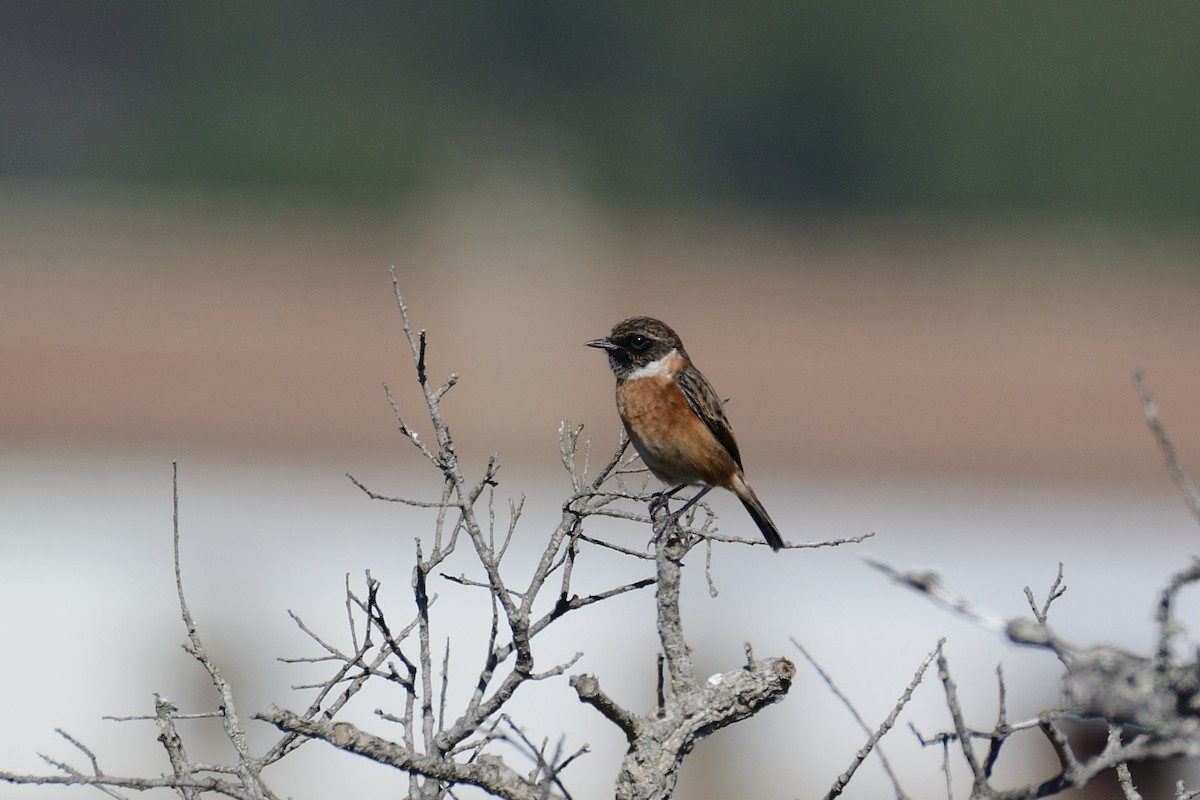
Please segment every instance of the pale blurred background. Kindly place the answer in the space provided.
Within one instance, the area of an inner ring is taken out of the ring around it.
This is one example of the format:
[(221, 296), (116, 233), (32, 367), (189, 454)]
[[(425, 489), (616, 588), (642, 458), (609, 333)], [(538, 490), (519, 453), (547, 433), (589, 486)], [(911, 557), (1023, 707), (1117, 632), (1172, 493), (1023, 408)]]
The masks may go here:
[[(709, 599), (695, 558), (690, 605), (703, 670), (733, 669), (748, 638), (758, 654), (797, 657), (787, 637), (803, 640), (875, 726), (941, 634), (978, 728), (995, 721), (994, 667), (1005, 664), (1014, 720), (1054, 703), (1054, 660), (1013, 648), (887, 583), (860, 559), (940, 569), (951, 584), (1006, 617), (1023, 613), (1023, 585), (1044, 594), (1062, 560), (1070, 589), (1051, 617), (1067, 639), (1148, 649), (1154, 593), (1200, 541), (1141, 416), (1128, 374), (1144, 366), (1184, 462), (1200, 470), (1200, 59), (1200, 6), (1156, 15), (1116, 1), (1077, 6), (1020, 1), (990, 8), (947, 2), (842, 6), (478, 3), (245, 6), (56, 3), (0, 5), (0, 527), (0, 673), (5, 674), (0, 769), (41, 771), (35, 752), (73, 756), (52, 732), (58, 725), (93, 745), (112, 773), (165, 770), (151, 727), (99, 721), (100, 715), (146, 713), (157, 690), (195, 711), (211, 703), (203, 673), (183, 655), (170, 568), (170, 461), (181, 462), (185, 578), (199, 623), (251, 711), (272, 701), (303, 708), (295, 670), (272, 659), (309, 652), (284, 615), (287, 607), (339, 634), (342, 576), (369, 568), (403, 596), (413, 538), (428, 532), (428, 516), (368, 502), (342, 475), (350, 471), (381, 491), (434, 497), (437, 479), (398, 435), (380, 384), (389, 382), (412, 421), (424, 426), (387, 270), (393, 264), (417, 325), (430, 329), (430, 373), (463, 376), (445, 404), (459, 449), (477, 471), (493, 450), (502, 454), (500, 497), (531, 495), (519, 537), (543, 542), (567, 488), (557, 455), (559, 421), (583, 423), (606, 455), (618, 437), (611, 376), (601, 355), (581, 346), (624, 316), (649, 313), (670, 322), (724, 397), (755, 487), (793, 541), (877, 533), (861, 547), (785, 554), (725, 547), (715, 554), (719, 598)], [(713, 736), (684, 766), (681, 797), (805, 797), (826, 790), (864, 738), (804, 664), (791, 699), (759, 718)], [(602, 640), (581, 643), (565, 633), (547, 659), (586, 649), (584, 668), (637, 710), (654, 696), (650, 595), (593, 610), (586, 624)], [(561, 682), (530, 696), (531, 732), (594, 746), (571, 785), (578, 798), (609, 797), (621, 740)], [(310, 748), (279, 779), (279, 792), (298, 797), (395, 796), (398, 776)], [(911, 793), (940, 792), (940, 757), (897, 730), (890, 745)], [(1019, 782), (1049, 777), (1052, 756), (1035, 740), (1000, 765)], [(926, 734), (949, 727), (936, 681), (919, 691), (910, 717)], [(726, 532), (753, 533), (736, 500), (713, 500)], [(889, 792), (873, 762), (850, 787), (854, 798)], [(614, 527), (611, 535), (641, 544), (645, 531)], [(3, 796), (61, 796), (8, 788)]]

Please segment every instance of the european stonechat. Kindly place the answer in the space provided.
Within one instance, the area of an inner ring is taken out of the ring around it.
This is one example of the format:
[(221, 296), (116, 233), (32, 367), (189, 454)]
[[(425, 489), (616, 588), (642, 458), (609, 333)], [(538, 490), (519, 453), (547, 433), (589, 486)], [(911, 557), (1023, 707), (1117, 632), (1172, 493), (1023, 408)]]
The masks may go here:
[(651, 317), (632, 317), (616, 324), (608, 337), (589, 341), (584, 344), (605, 350), (616, 379), (617, 409), (633, 445), (652, 474), (672, 488), (662, 496), (666, 499), (688, 485), (704, 487), (675, 514), (679, 515), (714, 487), (726, 488), (738, 496), (761, 531), (768, 545), (777, 552), (785, 544), (777, 528), (745, 478), (739, 450), (719, 396), (704, 375), (694, 366), (677, 334), (666, 324)]

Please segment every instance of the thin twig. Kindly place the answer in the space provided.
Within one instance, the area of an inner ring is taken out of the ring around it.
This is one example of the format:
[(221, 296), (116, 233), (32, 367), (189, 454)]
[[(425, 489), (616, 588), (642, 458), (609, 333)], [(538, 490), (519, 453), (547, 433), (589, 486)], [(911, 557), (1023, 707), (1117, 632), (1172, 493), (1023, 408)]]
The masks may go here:
[(1141, 368), (1135, 368), (1132, 373), (1132, 382), (1142, 401), (1143, 414), (1164, 456), (1169, 472), (1184, 496), (1185, 502), (1195, 519), (1200, 523), (1200, 493), (1179, 459), (1177, 452), (1168, 434), (1157, 403)]

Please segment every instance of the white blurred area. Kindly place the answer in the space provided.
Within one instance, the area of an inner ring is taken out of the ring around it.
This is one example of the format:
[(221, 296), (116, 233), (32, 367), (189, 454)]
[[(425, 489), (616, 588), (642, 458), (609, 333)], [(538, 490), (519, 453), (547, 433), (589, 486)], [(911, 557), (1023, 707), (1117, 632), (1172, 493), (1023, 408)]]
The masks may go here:
[[(1002, 617), (1027, 614), (1023, 585), (1043, 596), (1063, 560), (1068, 589), (1050, 615), (1060, 634), (1079, 645), (1104, 641), (1147, 652), (1152, 645), (1151, 618), (1157, 590), (1195, 549), (1196, 525), (1171, 492), (1135, 493), (954, 480), (897, 482), (773, 475), (759, 479), (759, 491), (795, 541), (876, 533), (865, 545), (772, 554), (764, 548), (717, 547), (711, 572), (720, 595), (707, 594), (701, 549), (688, 558), (684, 612), (701, 675), (737, 668), (749, 641), (758, 657), (780, 655), (798, 661), (798, 677), (787, 701), (707, 740), (685, 763), (679, 796), (728, 796), (751, 785), (758, 796), (810, 796), (825, 791), (866, 738), (789, 641), (793, 636), (811, 651), (872, 727), (883, 720), (922, 659), (942, 636), (970, 724), (986, 730), (996, 718), (996, 667), (1005, 668), (1011, 722), (1054, 704), (1057, 661), (1048, 653), (1023, 650), (889, 582), (863, 562), (865, 556), (903, 568), (936, 568), (950, 586)], [(184, 639), (171, 572), (171, 483), (169, 458), (157, 453), (116, 456), (63, 452), (8, 454), (0, 466), (6, 549), (2, 588), (6, 724), (0, 731), (5, 770), (47, 772), (38, 752), (88, 766), (53, 730), (59, 726), (93, 748), (106, 771), (151, 776), (167, 768), (152, 722), (103, 722), (101, 716), (149, 714), (157, 691), (188, 712), (210, 709), (216, 701), (205, 674), (178, 646)], [(322, 635), (347, 647), (343, 579), (361, 590), (364, 568), (384, 583), (382, 598), (399, 623), (408, 619), (412, 540), (429, 534), (429, 514), (367, 499), (340, 474), (347, 468), (382, 492), (420, 492), (431, 484), (413, 465), (270, 461), (193, 457), (180, 462), (183, 571), (188, 600), (204, 642), (232, 684), (244, 719), (270, 702), (302, 710), (312, 693), (288, 688), (323, 675), (323, 668), (280, 664), (275, 657), (313, 655), (317, 650), (284, 614), (290, 608)], [(539, 669), (581, 650), (585, 655), (570, 672), (593, 672), (611, 695), (639, 712), (651, 707), (655, 683), (652, 598), (646, 591), (573, 614), (539, 642)], [(575, 699), (565, 677), (522, 689), (511, 712), (535, 741), (565, 735), (564, 749), (592, 748), (566, 775), (575, 798), (608, 797), (623, 744), (613, 728)], [(353, 784), (358, 797), (390, 797), (404, 785), (396, 773), (310, 743), (268, 774), (280, 796), (334, 797)], [(913, 796), (937, 796), (942, 786), (940, 749), (919, 750), (907, 722), (929, 735), (950, 727), (934, 666), (883, 748)], [(450, 636), (454, 700), (469, 690), (488, 614), (477, 591), (434, 580), (436, 661)], [(502, 471), (498, 498), (529, 492), (510, 569), (523, 576), (558, 517), (563, 477)], [(575, 575), (581, 592), (646, 575), (649, 569), (584, 547)], [(1000, 761), (1000, 772), (1021, 781), (1050, 776), (1054, 762), (1035, 734), (1025, 734)], [(180, 726), (193, 757), (215, 761), (229, 753), (214, 722), (183, 722)], [(400, 693), (376, 690), (351, 715), (383, 733), (396, 728), (370, 719), (372, 708), (399, 709)], [(848, 797), (878, 797), (891, 791), (873, 759), (851, 783)], [(723, 496), (714, 501), (726, 532), (751, 532), (735, 501)], [(615, 524), (598, 528), (626, 545), (641, 545), (642, 530)], [(274, 735), (264, 723), (247, 722), (254, 745), (265, 747)], [(478, 577), (464, 551), (444, 571)], [(5, 797), (61, 796), (61, 791), (8, 788)]]

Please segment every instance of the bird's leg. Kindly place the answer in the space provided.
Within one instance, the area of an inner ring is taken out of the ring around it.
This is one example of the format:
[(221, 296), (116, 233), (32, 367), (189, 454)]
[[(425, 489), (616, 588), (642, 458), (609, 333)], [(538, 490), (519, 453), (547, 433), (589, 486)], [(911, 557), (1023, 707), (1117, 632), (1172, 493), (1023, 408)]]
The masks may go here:
[(649, 505), (649, 513), (652, 520), (659, 512), (668, 507), (669, 499), (686, 487), (686, 484), (680, 484), (665, 492), (657, 492), (652, 495)]
[(679, 518), (708, 492), (712, 489), (711, 485), (704, 487), (686, 502), (678, 510), (668, 513), (660, 519), (656, 519), (660, 512), (667, 508), (669, 500), (673, 495), (685, 488), (686, 484), (681, 484), (666, 492), (653, 494), (649, 507), (649, 512), (651, 520), (653, 534), (650, 542), (656, 541), (665, 529), (668, 523), (676, 523)]
[[(652, 526), (652, 535), (650, 543), (656, 542), (665, 530), (668, 524), (677, 520), (679, 512), (670, 513), (669, 508), (669, 499), (686, 487), (686, 484), (680, 484), (667, 491), (653, 494), (650, 501), (648, 510)], [(664, 510), (668, 511), (664, 516), (659, 516)]]
[(705, 486), (691, 498), (681, 507), (672, 514), (675, 518), (681, 517), (680, 516), (695, 504), (713, 488), (712, 486)]

